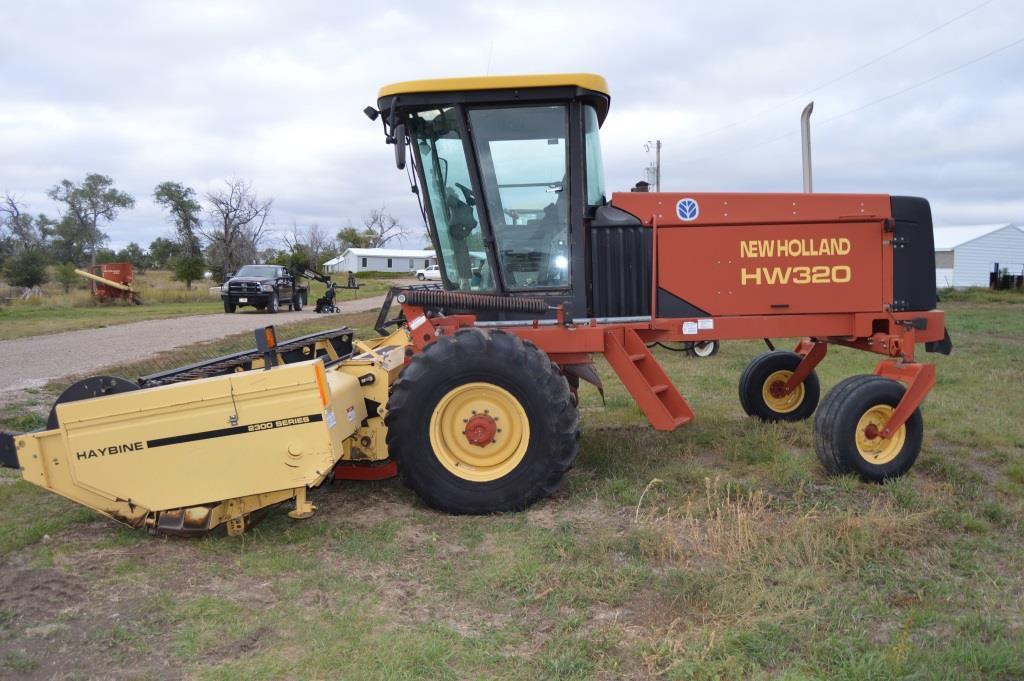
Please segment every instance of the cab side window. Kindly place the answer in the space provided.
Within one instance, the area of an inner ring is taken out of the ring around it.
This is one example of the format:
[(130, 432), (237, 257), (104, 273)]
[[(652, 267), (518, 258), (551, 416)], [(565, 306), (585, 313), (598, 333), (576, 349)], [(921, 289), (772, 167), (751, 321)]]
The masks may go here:
[(509, 289), (566, 288), (569, 280), (568, 144), (568, 116), (566, 106), (545, 106), (475, 109), (469, 111), (469, 120), (476, 152), (480, 162), (484, 196), (498, 251), (498, 262)]

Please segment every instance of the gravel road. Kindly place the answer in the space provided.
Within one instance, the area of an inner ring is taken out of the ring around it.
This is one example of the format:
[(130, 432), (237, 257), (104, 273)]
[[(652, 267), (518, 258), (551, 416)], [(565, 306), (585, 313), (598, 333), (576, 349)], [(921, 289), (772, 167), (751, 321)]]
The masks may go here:
[[(249, 330), (272, 323), (279, 324), (315, 318), (312, 307), (299, 312), (280, 312), (274, 315), (256, 311), (247, 311), (230, 314), (193, 315), (174, 318), (142, 321), (105, 327), (11, 340), (0, 341), (0, 397), (10, 398), (14, 392), (44, 385), (51, 380), (71, 375), (89, 374), (103, 367), (123, 362), (140, 360), (156, 353)], [(339, 327), (344, 324), (343, 315), (379, 309), (386, 297), (382, 296), (340, 302), (341, 314), (337, 315)]]

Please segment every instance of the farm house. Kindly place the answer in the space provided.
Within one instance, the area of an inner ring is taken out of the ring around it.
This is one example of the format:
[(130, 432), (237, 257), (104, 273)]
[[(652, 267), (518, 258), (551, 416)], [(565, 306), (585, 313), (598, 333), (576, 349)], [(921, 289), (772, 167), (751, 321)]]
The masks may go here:
[(1019, 274), (1024, 270), (1024, 230), (1012, 224), (996, 224), (975, 226), (934, 228), (936, 267), (936, 287), (944, 288), (988, 287), (989, 276), (995, 267)]
[(436, 264), (435, 252), (431, 250), (418, 250), (383, 248), (348, 248), (339, 256), (326, 262), (323, 267), (327, 273), (350, 272), (396, 272), (409, 273)]

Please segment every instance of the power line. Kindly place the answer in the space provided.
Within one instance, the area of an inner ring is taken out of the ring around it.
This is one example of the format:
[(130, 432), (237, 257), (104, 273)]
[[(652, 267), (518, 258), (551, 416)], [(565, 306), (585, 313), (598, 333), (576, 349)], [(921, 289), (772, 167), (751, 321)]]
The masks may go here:
[[(868, 108), (923, 86), (989, 58), (1023, 43), (1024, 43), (1024, 36), (991, 51), (906, 87), (830, 117), (819, 122), (818, 125), (825, 125), (841, 118)], [(685, 159), (682, 163), (690, 163), (722, 157), (739, 152), (750, 151), (798, 134), (798, 131), (790, 131), (752, 145), (727, 151), (689, 159)]]
[(920, 87), (995, 55), (1018, 45), (1024, 43), (1024, 36), (1017, 40), (989, 52), (917, 83), (869, 102), (826, 119), (819, 124), (826, 124), (846, 116)]
[(985, 1), (915, 37), (908, 41), (842, 74), (769, 107), (756, 112), (747, 117), (707, 131), (688, 136), (684, 141), (695, 140), (745, 124), (795, 101), (803, 98), (851, 76), (914, 44), (957, 21), (973, 13), (995, 0), (985, 0)]

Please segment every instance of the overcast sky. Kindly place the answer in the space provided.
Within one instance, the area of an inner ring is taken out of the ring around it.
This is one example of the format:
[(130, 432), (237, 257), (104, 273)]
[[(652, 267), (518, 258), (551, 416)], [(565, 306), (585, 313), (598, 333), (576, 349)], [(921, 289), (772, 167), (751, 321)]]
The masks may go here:
[(647, 139), (663, 139), (663, 189), (683, 191), (800, 191), (801, 181), (798, 118), (806, 101), (816, 101), (812, 120), (815, 190), (912, 194), (931, 199), (936, 225), (1024, 222), (1024, 42), (979, 59), (1024, 38), (1024, 4), (1016, 0), (738, 2), (426, 2), (50, 2), (0, 1), (0, 189), (16, 193), (35, 212), (57, 213), (44, 192), (65, 177), (77, 181), (90, 171), (104, 173), (136, 198), (137, 206), (107, 228), (114, 248), (168, 234), (170, 226), (150, 198), (155, 185), (168, 179), (182, 182), (202, 193), (220, 187), (227, 176), (247, 177), (261, 196), (274, 197), (273, 221), (280, 227), (316, 222), (332, 231), (381, 204), (419, 232), (420, 214), (377, 124), (371, 124), (361, 112), (384, 83), (426, 77), (586, 71), (604, 74), (612, 91), (612, 109), (602, 132), (608, 189), (625, 190), (644, 175)]

